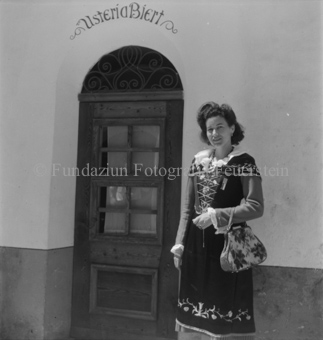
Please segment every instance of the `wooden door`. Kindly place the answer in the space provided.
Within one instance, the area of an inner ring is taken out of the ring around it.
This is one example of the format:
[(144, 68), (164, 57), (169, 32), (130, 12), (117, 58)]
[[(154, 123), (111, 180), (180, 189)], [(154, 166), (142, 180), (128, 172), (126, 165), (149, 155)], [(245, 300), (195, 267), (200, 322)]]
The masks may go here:
[(178, 273), (174, 267), (170, 250), (174, 242), (180, 213), (182, 132), (183, 100), (156, 93), (152, 96), (148, 94), (121, 95), (116, 97), (88, 95), (80, 96), (79, 138), (78, 145), (78, 164), (79, 174), (77, 178), (76, 199), (72, 320), (71, 336), (77, 339), (155, 340), (176, 338), (175, 328), (175, 310), (177, 302), (177, 291)]

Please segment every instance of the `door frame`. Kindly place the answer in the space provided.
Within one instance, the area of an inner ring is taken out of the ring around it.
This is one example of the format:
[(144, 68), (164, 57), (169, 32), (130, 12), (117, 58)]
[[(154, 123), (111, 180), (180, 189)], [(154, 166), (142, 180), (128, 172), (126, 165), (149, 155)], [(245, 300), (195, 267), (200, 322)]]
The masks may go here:
[[(167, 111), (165, 134), (172, 137), (172, 143), (165, 143), (165, 168), (182, 168), (183, 100), (183, 91), (147, 91), (145, 92), (126, 92), (79, 94), (80, 107), (79, 112), (79, 128), (77, 165), (78, 169), (83, 169), (91, 160), (92, 146), (93, 111), (90, 103), (150, 101), (166, 101)], [(88, 233), (91, 224), (90, 205), (91, 176), (78, 176), (76, 186), (75, 223), (73, 276), (72, 309), (72, 317), (71, 336), (80, 339), (112, 339), (108, 328), (90, 328), (85, 321), (92, 307), (90, 303), (90, 284), (91, 272), (90, 249), (90, 240), (84, 236)], [(170, 250), (175, 240), (180, 214), (181, 176), (173, 180), (166, 180), (164, 188), (164, 233), (160, 264), (159, 268), (163, 268), (163, 277), (158, 275), (159, 284), (158, 288), (159, 294), (164, 297), (165, 302), (158, 304), (157, 309), (156, 334), (127, 334), (127, 340), (162, 340), (176, 338), (175, 327), (175, 313), (177, 302), (178, 273), (173, 264), (173, 257)], [(87, 302), (80, 305), (80, 294), (86, 293)], [(120, 337), (114, 333), (113, 339), (124, 340), (124, 335)], [(174, 126), (180, 126), (180, 130), (174, 131)]]

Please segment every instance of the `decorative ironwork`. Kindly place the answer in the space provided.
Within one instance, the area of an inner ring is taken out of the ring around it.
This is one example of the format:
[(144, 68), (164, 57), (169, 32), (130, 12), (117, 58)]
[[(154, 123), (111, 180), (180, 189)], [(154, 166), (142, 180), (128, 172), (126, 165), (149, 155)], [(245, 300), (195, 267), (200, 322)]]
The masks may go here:
[(102, 57), (89, 72), (86, 76), (83, 84), (82, 93), (95, 93), (115, 91), (128, 91), (137, 92), (145, 90), (165, 91), (174, 90), (183, 90), (181, 81), (177, 71), (168, 59), (158, 52), (147, 48), (136, 46), (126, 46)]

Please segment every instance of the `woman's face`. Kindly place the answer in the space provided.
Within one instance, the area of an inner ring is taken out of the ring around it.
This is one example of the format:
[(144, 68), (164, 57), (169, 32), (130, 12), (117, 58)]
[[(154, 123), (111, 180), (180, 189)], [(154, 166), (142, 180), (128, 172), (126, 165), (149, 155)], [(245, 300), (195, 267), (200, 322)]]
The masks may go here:
[(234, 125), (230, 127), (225, 119), (221, 116), (215, 116), (217, 117), (212, 117), (206, 120), (206, 129), (207, 137), (210, 143), (213, 147), (216, 147), (231, 146), (231, 138), (235, 129)]

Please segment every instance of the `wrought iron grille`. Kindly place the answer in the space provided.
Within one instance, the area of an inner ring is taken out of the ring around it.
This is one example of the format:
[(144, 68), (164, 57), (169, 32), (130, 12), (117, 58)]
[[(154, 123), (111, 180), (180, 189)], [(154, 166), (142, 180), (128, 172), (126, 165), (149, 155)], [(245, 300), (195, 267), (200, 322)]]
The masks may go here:
[(147, 48), (136, 46), (126, 46), (102, 57), (87, 74), (83, 83), (82, 93), (97, 93), (114, 91), (133, 92), (137, 92), (145, 90), (157, 91), (183, 90), (180, 78), (176, 70), (172, 64), (168, 59), (158, 52)]

